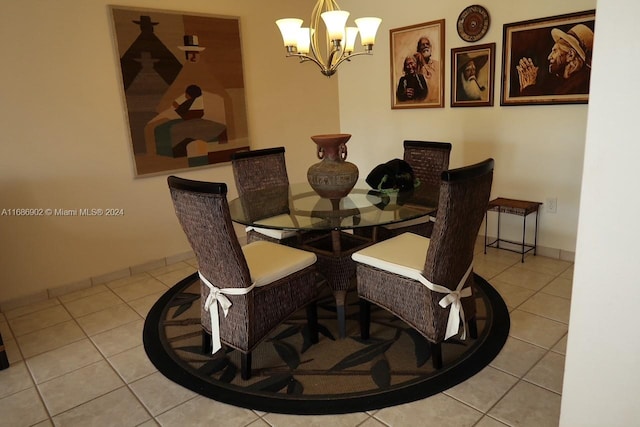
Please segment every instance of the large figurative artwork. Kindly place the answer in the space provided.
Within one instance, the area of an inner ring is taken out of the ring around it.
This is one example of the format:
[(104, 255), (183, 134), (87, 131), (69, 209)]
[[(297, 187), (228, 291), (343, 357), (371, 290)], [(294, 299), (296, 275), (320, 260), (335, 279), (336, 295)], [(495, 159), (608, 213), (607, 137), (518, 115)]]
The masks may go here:
[(391, 70), (391, 109), (419, 108), (439, 108), (444, 107), (444, 51), (445, 41), (444, 20), (429, 22), (390, 30)]
[(503, 61), (501, 105), (532, 105), (588, 103), (592, 53), (594, 44), (595, 20), (595, 10), (505, 24), (503, 31)]
[(153, 10), (112, 7), (113, 20), (129, 124), (136, 176), (140, 176), (228, 162), (232, 153), (249, 149), (239, 19), (235, 17), (225, 17), (184, 14)]

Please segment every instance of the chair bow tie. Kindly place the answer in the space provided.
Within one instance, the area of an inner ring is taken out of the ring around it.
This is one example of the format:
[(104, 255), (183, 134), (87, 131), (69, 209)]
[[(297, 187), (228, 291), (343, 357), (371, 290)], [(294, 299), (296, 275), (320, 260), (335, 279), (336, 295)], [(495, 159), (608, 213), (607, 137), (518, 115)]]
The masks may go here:
[(247, 288), (219, 288), (215, 286), (204, 277), (201, 272), (198, 272), (200, 279), (209, 289), (209, 294), (204, 304), (204, 309), (210, 313), (211, 330), (212, 340), (212, 354), (214, 354), (221, 349), (219, 322), (218, 303), (221, 307), (224, 315), (226, 317), (232, 304), (230, 300), (224, 295), (244, 295), (251, 291), (255, 286), (254, 284)]
[(451, 305), (446, 327), (445, 340), (457, 334), (461, 323), (463, 327), (463, 331), (461, 337), (462, 340), (466, 339), (467, 330), (465, 320), (464, 310), (460, 298), (472, 296), (472, 292), (470, 287), (462, 289), (472, 270), (472, 263), (462, 278), (455, 290), (451, 290), (443, 286), (433, 284), (421, 275), (418, 279), (423, 284), (431, 291), (448, 294), (440, 300), (439, 304), (442, 308), (446, 308)]

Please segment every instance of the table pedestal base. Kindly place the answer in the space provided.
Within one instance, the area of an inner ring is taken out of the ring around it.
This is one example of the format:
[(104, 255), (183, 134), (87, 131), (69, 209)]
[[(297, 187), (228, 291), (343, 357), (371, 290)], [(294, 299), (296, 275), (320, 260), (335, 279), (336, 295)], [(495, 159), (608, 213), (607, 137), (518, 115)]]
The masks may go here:
[(342, 232), (334, 229), (330, 234), (306, 241), (301, 248), (316, 253), (318, 259), (317, 264), (319, 272), (325, 276), (336, 301), (337, 316), (340, 338), (346, 338), (346, 310), (345, 303), (347, 292), (356, 273), (356, 263), (350, 258), (353, 253), (373, 243), (370, 239)]

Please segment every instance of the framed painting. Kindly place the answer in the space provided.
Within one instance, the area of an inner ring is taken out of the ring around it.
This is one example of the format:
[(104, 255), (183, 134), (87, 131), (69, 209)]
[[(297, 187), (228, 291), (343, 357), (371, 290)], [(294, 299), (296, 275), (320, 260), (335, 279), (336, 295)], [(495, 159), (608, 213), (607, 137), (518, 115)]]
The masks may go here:
[(120, 68), (136, 176), (145, 176), (228, 162), (232, 153), (249, 149), (239, 17), (197, 15), (147, 9), (111, 7), (116, 45)]
[(444, 108), (444, 73), (445, 19), (390, 30), (391, 72), (391, 109), (419, 108)]
[(507, 24), (503, 28), (503, 60), (501, 105), (538, 105), (587, 103), (588, 99), (595, 26), (595, 10), (580, 12)]
[(490, 43), (471, 47), (456, 48), (451, 50), (451, 107), (466, 107), (493, 106), (494, 102), (495, 58), (496, 43)]

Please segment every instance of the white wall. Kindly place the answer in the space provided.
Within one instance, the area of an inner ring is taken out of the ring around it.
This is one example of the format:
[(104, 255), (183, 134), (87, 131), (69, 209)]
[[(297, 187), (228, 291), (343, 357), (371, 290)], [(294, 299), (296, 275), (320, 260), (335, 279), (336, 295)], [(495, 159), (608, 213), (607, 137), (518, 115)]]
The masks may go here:
[[(627, 426), (637, 424), (640, 350), (635, 314), (640, 294), (635, 268), (640, 233), (635, 185), (640, 181), (636, 160), (640, 150), (636, 137), (638, 66), (633, 44), (639, 5), (633, 0), (612, 0), (599, 2), (588, 132), (585, 128), (587, 106), (449, 108), (449, 84), (445, 87), (446, 108), (391, 112), (389, 96), (388, 29), (445, 17), (447, 48), (463, 46), (452, 25), (467, 2), (368, 1), (342, 0), (343, 6), (355, 15), (374, 14), (384, 18), (375, 55), (351, 61), (339, 70), (341, 131), (354, 133), (348, 155), (364, 172), (382, 160), (401, 155), (401, 140), (409, 137), (447, 140), (456, 143), (451, 164), (456, 166), (490, 155), (497, 159), (495, 194), (532, 198), (558, 195), (558, 215), (543, 215), (540, 244), (572, 251), (578, 240), (561, 418), (561, 426)], [(164, 177), (134, 179), (106, 0), (12, 0), (4, 2), (0, 20), (0, 127), (4, 132), (0, 150), (0, 208), (112, 206), (125, 208), (125, 217), (109, 220), (0, 217), (0, 271), (0, 302), (188, 250), (171, 210)], [(220, 0), (215, 2), (188, 0), (177, 6), (169, 0), (122, 0), (119, 4), (241, 16), (250, 131), (254, 147), (285, 145), (292, 179), (300, 180), (314, 159), (309, 134), (338, 131), (336, 78), (325, 79), (311, 66), (284, 59), (273, 20), (290, 13), (305, 17), (311, 7), (295, 0), (273, 2)], [(481, 43), (495, 41), (501, 53), (502, 23), (594, 8), (592, 0), (512, 2), (494, 0), (484, 3), (491, 15), (492, 27)], [(230, 167), (221, 166), (183, 174), (187, 177), (231, 181)]]
[[(341, 131), (354, 134), (349, 144), (349, 160), (359, 165), (362, 178), (376, 164), (401, 155), (401, 140), (408, 138), (452, 141), (452, 167), (493, 156), (497, 164), (494, 195), (542, 200), (549, 196), (558, 196), (558, 214), (541, 214), (539, 245), (574, 252), (587, 105), (499, 107), (499, 76), (496, 72), (496, 107), (449, 108), (449, 49), (466, 45), (458, 36), (453, 25), (460, 11), (469, 4), (459, 0), (429, 4), (412, 0), (358, 2), (343, 0), (341, 5), (355, 16), (370, 14), (384, 17), (374, 56), (357, 58), (341, 66), (337, 76), (327, 79), (311, 64), (298, 65), (295, 59), (286, 59), (274, 20), (288, 15), (308, 17), (312, 2), (285, 0), (277, 2), (188, 0), (178, 6), (170, 0), (125, 0), (119, 5), (237, 16), (241, 19), (250, 139), (254, 148), (285, 145), (291, 180), (304, 180), (308, 166), (315, 162), (315, 148), (308, 135)], [(165, 176), (135, 179), (108, 4), (107, 0), (25, 0), (5, 2), (0, 19), (0, 47), (4, 60), (0, 72), (0, 121), (4, 137), (0, 150), (1, 208), (41, 207), (46, 208), (116, 207), (125, 209), (124, 218), (0, 217), (0, 268), (5, 276), (0, 289), (0, 302), (63, 286), (135, 266), (190, 250), (177, 224), (167, 194)], [(390, 110), (388, 29), (442, 18), (446, 18), (445, 109)], [(593, 8), (596, 0), (574, 0), (569, 4), (544, 0), (537, 2), (519, 2), (517, 9), (496, 0), (486, 5), (492, 18), (490, 31), (481, 42), (497, 42), (497, 69), (500, 70), (502, 27), (503, 23)], [(233, 182), (228, 164), (184, 173), (185, 177)]]
[(640, 181), (638, 162), (640, 147), (637, 134), (638, 109), (637, 96), (640, 86), (637, 72), (640, 62), (638, 56), (629, 54), (630, 41), (635, 40), (637, 24), (635, 18), (640, 12), (640, 4), (633, 0), (608, 0), (598, 2), (595, 49), (581, 200), (577, 247), (561, 415), (561, 426), (601, 427), (618, 427), (637, 426), (640, 422), (640, 342), (637, 317), (640, 290), (637, 267), (639, 251), (640, 224), (637, 216), (640, 209), (637, 186)]
[[(503, 24), (525, 20), (593, 9), (596, 0), (573, 0), (569, 3), (550, 0), (509, 2), (493, 0), (482, 3), (490, 14), (491, 23), (487, 35), (475, 44), (496, 43), (495, 103), (493, 107), (450, 108), (450, 49), (473, 45), (462, 40), (456, 32), (456, 21), (460, 13), (470, 2), (463, 0), (453, 0), (445, 2), (417, 2), (413, 0), (397, 0), (392, 4), (383, 0), (358, 1), (344, 0), (339, 3), (354, 16), (374, 15), (383, 17), (373, 56), (356, 58), (339, 70), (340, 84), (340, 116), (342, 131), (353, 134), (349, 146), (349, 156), (365, 176), (375, 165), (402, 155), (402, 140), (407, 139), (445, 141), (453, 143), (451, 167), (457, 167), (491, 157), (497, 160), (492, 195), (544, 202), (547, 197), (557, 197), (557, 214), (541, 212), (538, 245), (566, 251), (569, 258), (575, 250), (580, 184), (588, 105), (524, 106), (500, 107)], [(389, 30), (443, 18), (445, 23), (445, 108), (391, 110)], [(522, 218), (506, 216), (503, 230), (511, 239), (521, 236)], [(554, 256), (554, 251), (545, 253)]]
[[(48, 289), (103, 279), (105, 275), (190, 250), (173, 212), (166, 184), (166, 175), (135, 179), (109, 6), (106, 0), (11, 0), (3, 2), (0, 14), (0, 128), (3, 134), (0, 149), (0, 208), (122, 208), (123, 217), (0, 217), (0, 269), (2, 276), (0, 287), (0, 302), (36, 294), (46, 297)], [(282, 41), (274, 21), (290, 13), (301, 15), (309, 13), (308, 5), (296, 0), (283, 0), (276, 2), (220, 0), (215, 2), (203, 0), (122, 0), (117, 5), (234, 16), (240, 16), (250, 139), (255, 148), (285, 145), (292, 178), (302, 180), (309, 164), (315, 162), (315, 147), (308, 137), (312, 134), (338, 131), (337, 80), (318, 79), (312, 65), (300, 66), (295, 59), (285, 59)], [(234, 183), (230, 166), (225, 165), (179, 173), (185, 177)], [(235, 187), (230, 184), (230, 195), (235, 195)]]

